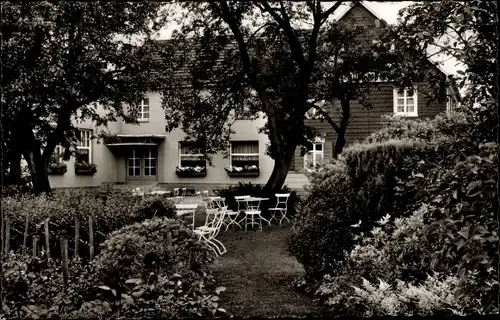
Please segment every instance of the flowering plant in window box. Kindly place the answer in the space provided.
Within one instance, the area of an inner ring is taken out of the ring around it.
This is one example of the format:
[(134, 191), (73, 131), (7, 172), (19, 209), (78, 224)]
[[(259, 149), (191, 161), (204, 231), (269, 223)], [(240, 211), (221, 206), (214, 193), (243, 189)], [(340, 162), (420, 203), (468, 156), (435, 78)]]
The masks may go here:
[(93, 164), (90, 164), (86, 162), (75, 162), (75, 174), (80, 175), (92, 175), (96, 173), (97, 171), (97, 165)]
[(229, 176), (259, 176), (260, 172), (258, 167), (256, 165), (252, 165), (248, 166), (249, 165), (241, 167), (235, 166), (230, 166), (225, 168), (225, 169)]
[(207, 171), (205, 167), (197, 166), (193, 167), (191, 166), (187, 166), (181, 167), (183, 166), (177, 166), (175, 170), (177, 176), (182, 177), (199, 177), (206, 176)]
[(54, 162), (50, 162), (48, 166), (47, 172), (48, 174), (61, 175), (65, 174), (67, 171), (67, 165), (64, 163)]

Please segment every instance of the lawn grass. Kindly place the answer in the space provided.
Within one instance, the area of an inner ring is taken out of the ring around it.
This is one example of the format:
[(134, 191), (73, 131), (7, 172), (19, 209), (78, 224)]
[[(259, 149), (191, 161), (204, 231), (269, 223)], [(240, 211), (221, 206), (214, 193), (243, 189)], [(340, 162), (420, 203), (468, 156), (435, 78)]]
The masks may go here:
[(304, 273), (303, 267), (287, 251), (286, 241), (290, 233), (290, 224), (278, 226), (265, 227), (264, 231), (250, 231), (233, 230), (223, 231), (218, 238), (224, 243), (228, 252), (217, 259), (211, 266), (218, 285), (228, 288), (221, 295), (220, 306), (224, 308), (235, 317), (273, 317), (284, 316), (295, 317), (320, 316), (325, 310), (319, 302), (295, 290), (292, 285), (292, 281)]
[[(227, 252), (217, 259), (211, 266), (217, 285), (226, 287), (226, 291), (222, 292), (220, 298), (220, 307), (224, 308), (234, 317), (260, 317), (264, 318), (281, 317), (306, 317), (322, 316), (326, 315), (326, 310), (320, 302), (294, 289), (292, 282), (304, 274), (304, 269), (287, 250), (287, 240), (291, 232), (291, 225), (287, 223), (280, 226), (274, 225), (264, 227), (264, 231), (250, 229), (246, 232), (239, 229), (222, 230), (217, 238), (225, 245)], [(195, 226), (200, 226), (204, 224), (206, 216), (202, 210), (197, 210), (195, 217)], [(200, 201), (198, 197), (186, 197), (182, 203), (196, 203)]]

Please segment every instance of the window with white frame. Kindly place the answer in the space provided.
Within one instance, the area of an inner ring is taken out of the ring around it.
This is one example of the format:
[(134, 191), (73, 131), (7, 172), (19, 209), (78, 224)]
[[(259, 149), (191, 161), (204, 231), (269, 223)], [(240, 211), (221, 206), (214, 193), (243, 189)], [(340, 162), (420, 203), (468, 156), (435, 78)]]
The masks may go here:
[(249, 166), (255, 166), (259, 167), (259, 141), (232, 141), (230, 147), (230, 166), (242, 167)]
[(79, 142), (76, 148), (76, 162), (81, 163), (88, 163), (88, 164), (92, 163), (92, 130), (80, 130), (80, 137)]
[(184, 141), (179, 143), (179, 167), (206, 167), (206, 159), (204, 155), (203, 149), (200, 145), (193, 142), (188, 142)]
[(138, 121), (148, 121), (149, 119), (149, 109), (150, 111), (149, 104), (149, 100), (150, 99), (146, 98), (142, 100), (140, 105)]
[(409, 88), (403, 90), (394, 88), (394, 114), (404, 116), (414, 116), (414, 117), (418, 116), (418, 102), (417, 87)]
[(320, 164), (324, 157), (324, 146), (325, 140), (321, 138), (316, 138), (312, 143), (307, 146), (307, 151), (304, 157), (304, 169), (311, 171), (313, 170)]
[(129, 153), (127, 162), (128, 170), (128, 176), (134, 177), (135, 176), (140, 176), (141, 166), (141, 154), (138, 150), (134, 149), (133, 149), (129, 151)]
[(152, 177), (156, 176), (156, 171), (157, 166), (156, 161), (156, 152), (153, 148), (149, 148), (145, 151), (144, 156), (144, 175), (147, 176)]

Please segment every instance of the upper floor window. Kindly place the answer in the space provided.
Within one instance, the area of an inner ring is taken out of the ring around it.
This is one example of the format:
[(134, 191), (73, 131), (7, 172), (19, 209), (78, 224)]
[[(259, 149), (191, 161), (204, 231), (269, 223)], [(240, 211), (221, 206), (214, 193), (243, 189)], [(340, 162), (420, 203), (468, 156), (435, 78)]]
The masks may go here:
[(418, 116), (418, 110), (417, 88), (415, 87), (413, 88), (409, 88), (402, 90), (398, 89), (394, 89), (394, 114), (403, 116), (414, 117)]
[(149, 100), (150, 99), (146, 98), (141, 101), (140, 107), (138, 120), (141, 121), (148, 121), (149, 119)]
[(232, 141), (230, 148), (230, 166), (241, 167), (251, 166), (255, 166), (259, 167), (259, 141)]
[(92, 163), (92, 130), (91, 130), (84, 129), (80, 130), (80, 138), (76, 148), (76, 162), (81, 163), (88, 163), (88, 164)]
[(206, 167), (206, 158), (205, 158), (202, 146), (192, 142), (179, 142), (179, 167)]

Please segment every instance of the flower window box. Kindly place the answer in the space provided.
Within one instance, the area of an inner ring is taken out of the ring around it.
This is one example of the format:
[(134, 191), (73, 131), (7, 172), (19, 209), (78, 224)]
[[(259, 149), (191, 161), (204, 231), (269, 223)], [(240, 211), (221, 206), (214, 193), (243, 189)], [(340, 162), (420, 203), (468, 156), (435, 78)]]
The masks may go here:
[(235, 166), (225, 167), (226, 173), (227, 171), (228, 176), (233, 177), (256, 177), (260, 175), (260, 171), (258, 167), (256, 166), (247, 166), (241, 167)]
[(50, 163), (47, 170), (47, 173), (53, 175), (64, 175), (67, 171), (67, 165), (63, 163)]
[(76, 163), (75, 164), (75, 174), (80, 175), (92, 175), (96, 173), (97, 171), (97, 167), (95, 164), (91, 164), (84, 162), (78, 162)]
[(206, 167), (181, 167), (177, 166), (175, 171), (177, 176), (180, 177), (205, 177), (207, 173)]

